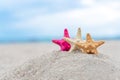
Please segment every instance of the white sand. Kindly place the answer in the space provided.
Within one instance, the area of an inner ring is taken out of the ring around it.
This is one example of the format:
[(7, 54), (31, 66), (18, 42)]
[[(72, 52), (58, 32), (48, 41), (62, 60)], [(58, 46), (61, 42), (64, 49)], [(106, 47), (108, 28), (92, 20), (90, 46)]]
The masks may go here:
[[(113, 80), (120, 80), (120, 69), (119, 71), (120, 65), (115, 61), (120, 61), (120, 52), (119, 48), (120, 46), (119, 44), (120, 42), (118, 41), (115, 42), (109, 41), (104, 46), (100, 48), (100, 52), (104, 54), (99, 54), (98, 56), (83, 54), (79, 53), (73, 54), (74, 53), (69, 54), (65, 52), (66, 53), (56, 52), (51, 52), (56, 49), (58, 50), (58, 47), (54, 45), (47, 44), (25, 44), (21, 45), (16, 44), (12, 45), (1, 45), (0, 48), (0, 66), (1, 64), (0, 69), (1, 75), (0, 79), (3, 80), (46, 80), (108, 80), (106, 79)], [(45, 56), (34, 58), (32, 57), (41, 56), (43, 53), (44, 55)], [(105, 54), (107, 55), (109, 56), (105, 56)], [(7, 70), (7, 74), (6, 72)]]
[(1, 77), (1, 80), (120, 80), (120, 73), (119, 64), (112, 60), (107, 56), (100, 54), (96, 56), (97, 55), (93, 55), (83, 54), (78, 52), (76, 53), (58, 52), (51, 52), (53, 53), (46, 54), (43, 56), (39, 58), (35, 58), (31, 60), (16, 68), (16, 69), (9, 72), (5, 74)]
[[(15, 67), (20, 65), (27, 61), (28, 60), (32, 58), (40, 56), (47, 53), (48, 52), (53, 51), (56, 47), (53, 46), (53, 45), (46, 43), (29, 43), (21, 44), (17, 44), (13, 43), (15, 44), (0, 44), (0, 75), (4, 74), (3, 73), (15, 68)], [(47, 46), (49, 47), (46, 47)]]

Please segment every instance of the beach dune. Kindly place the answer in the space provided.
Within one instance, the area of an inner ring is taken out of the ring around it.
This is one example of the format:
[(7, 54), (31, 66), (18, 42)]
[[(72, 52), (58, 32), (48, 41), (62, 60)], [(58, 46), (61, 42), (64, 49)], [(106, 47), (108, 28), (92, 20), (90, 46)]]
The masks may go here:
[(26, 62), (20, 66), (19, 66), (15, 69), (3, 75), (0, 80), (120, 80), (120, 74), (119, 63), (118, 63), (111, 59), (107, 56), (103, 54), (94, 55), (92, 54), (84, 54), (80, 52), (69, 53), (69, 52), (54, 51), (50, 53), (48, 53), (40, 57), (35, 58), (30, 60)]
[(106, 42), (103, 46), (98, 48), (99, 54), (97, 55), (90, 54), (86, 54), (79, 52), (75, 52), (71, 53), (67, 52), (60, 52), (59, 50), (59, 46), (49, 43), (24, 43), (20, 44), (16, 43), (12, 44), (0, 44), (0, 80), (120, 80), (120, 48), (120, 41), (106, 41)]

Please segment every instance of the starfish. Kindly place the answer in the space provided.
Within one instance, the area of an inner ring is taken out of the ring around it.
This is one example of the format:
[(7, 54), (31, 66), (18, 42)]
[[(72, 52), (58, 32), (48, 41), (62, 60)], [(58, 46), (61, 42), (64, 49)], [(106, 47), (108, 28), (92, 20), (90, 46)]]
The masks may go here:
[(65, 37), (63, 39), (72, 45), (70, 50), (68, 51), (71, 52), (76, 50), (80, 50), (80, 48), (74, 43), (77, 42), (82, 42), (81, 33), (81, 29), (79, 27), (75, 38), (73, 39), (72, 39)]
[[(59, 39), (61, 40), (52, 40), (52, 42), (60, 46), (62, 52), (63, 51), (69, 51), (69, 50), (71, 47), (71, 45), (63, 39)], [(67, 29), (64, 29), (64, 37), (70, 38), (69, 34)]]
[(84, 53), (93, 54), (97, 54), (98, 53), (97, 48), (98, 47), (102, 45), (103, 43), (104, 45), (104, 41), (100, 41), (96, 42), (92, 39), (90, 34), (88, 33), (86, 37), (86, 42), (80, 43), (82, 42), (76, 42), (76, 45), (80, 48), (82, 48)]

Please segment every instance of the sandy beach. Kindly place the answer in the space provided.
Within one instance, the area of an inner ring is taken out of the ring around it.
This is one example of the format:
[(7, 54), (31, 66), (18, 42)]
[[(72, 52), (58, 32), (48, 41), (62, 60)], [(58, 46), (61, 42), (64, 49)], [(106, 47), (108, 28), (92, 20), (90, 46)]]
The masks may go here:
[[(13, 43), (15, 44), (1, 44), (0, 47), (0, 76), (3, 77), (2, 75), (6, 74), (7, 71), (8, 73), (12, 70), (17, 69), (17, 67), (24, 65), (25, 62), (28, 62), (32, 60), (38, 58), (39, 60), (41, 56), (44, 55), (50, 54), (55, 51), (59, 51), (59, 47), (56, 45), (52, 43), (29, 43), (19, 44)], [(117, 63), (119, 63), (120, 61), (120, 41), (106, 41), (106, 43), (99, 48), (98, 49), (100, 54), (105, 55), (108, 57), (109, 57), (108, 60), (111, 59), (114, 61), (110, 63), (116, 63), (117, 67), (119, 68), (119, 67)], [(115, 66), (110, 65), (108, 69), (107, 67), (108, 71), (110, 67), (110, 69)], [(39, 63), (38, 59), (36, 63), (35, 65)], [(46, 80), (44, 79), (39, 79), (42, 80)], [(104, 58), (102, 56), (102, 58), (100, 60)], [(117, 72), (116, 70), (113, 72)], [(107, 72), (104, 74), (108, 74)], [(36, 77), (36, 79), (34, 78), (36, 80), (38, 79)], [(110, 62), (105, 62), (108, 63)], [(104, 68), (106, 69), (105, 66)], [(63, 80), (65, 79), (60, 79)], [(101, 62), (100, 64), (102, 64)], [(32, 67), (34, 67), (33, 65)], [(11, 78), (10, 80), (12, 80)], [(20, 80), (22, 80), (21, 78)], [(54, 74), (55, 76), (55, 73)]]

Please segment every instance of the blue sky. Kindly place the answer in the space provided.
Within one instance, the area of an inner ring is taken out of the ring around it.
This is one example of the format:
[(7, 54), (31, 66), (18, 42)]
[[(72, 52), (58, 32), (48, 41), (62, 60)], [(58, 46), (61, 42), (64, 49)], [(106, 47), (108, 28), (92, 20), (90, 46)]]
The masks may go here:
[(68, 28), (69, 31), (71, 36), (74, 37), (75, 34), (78, 27), (81, 27), (83, 34), (84, 38), (87, 32), (91, 33), (92, 36), (96, 38), (102, 37), (111, 38), (120, 37), (120, 0), (74, 0), (1, 0), (0, 3), (0, 40), (16, 40), (21, 39), (21, 40), (33, 38), (46, 38), (50, 37), (51, 38), (58, 37), (62, 37), (64, 28)]

